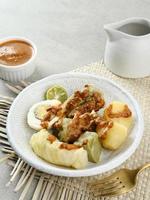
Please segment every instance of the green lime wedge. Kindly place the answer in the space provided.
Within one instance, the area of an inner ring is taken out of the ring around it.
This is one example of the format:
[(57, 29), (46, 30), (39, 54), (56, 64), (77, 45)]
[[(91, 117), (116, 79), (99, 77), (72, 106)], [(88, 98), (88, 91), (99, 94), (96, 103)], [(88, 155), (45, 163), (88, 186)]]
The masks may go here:
[(47, 100), (56, 99), (62, 102), (63, 103), (68, 97), (66, 90), (62, 87), (58, 85), (54, 85), (54, 86), (48, 89), (45, 94), (45, 99)]

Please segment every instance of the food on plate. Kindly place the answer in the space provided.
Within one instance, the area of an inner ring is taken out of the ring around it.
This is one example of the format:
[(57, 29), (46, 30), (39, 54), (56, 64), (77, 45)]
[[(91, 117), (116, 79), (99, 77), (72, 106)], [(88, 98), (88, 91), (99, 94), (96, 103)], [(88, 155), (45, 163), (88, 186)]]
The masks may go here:
[(56, 85), (52, 87), (47, 90), (45, 94), (45, 99), (47, 100), (56, 99), (62, 102), (63, 103), (68, 97), (66, 90), (62, 87), (58, 85)]
[(75, 144), (77, 144), (83, 146), (86, 151), (87, 149), (88, 156), (88, 160), (92, 162), (98, 163), (100, 159), (101, 149), (101, 144), (97, 133), (96, 132), (92, 132), (86, 131), (85, 133), (81, 135)]
[(66, 144), (54, 138), (52, 138), (56, 136), (48, 137), (51, 135), (48, 131), (43, 129), (40, 132), (33, 134), (30, 140), (30, 144), (34, 152), (40, 157), (45, 160), (49, 162), (57, 165), (61, 165), (69, 167), (72, 167), (77, 169), (84, 168), (86, 167), (88, 162), (87, 153), (82, 147), (75, 145), (74, 145)]
[(61, 104), (60, 101), (56, 100), (52, 99), (54, 100), (47, 100), (36, 103), (30, 108), (28, 113), (27, 116), (27, 122), (30, 127), (36, 130), (41, 130), (43, 128), (41, 124), (42, 121), (44, 120), (48, 113), (48, 109), (52, 107), (54, 108), (55, 107)]
[(111, 120), (115, 122), (117, 122), (123, 125), (129, 129), (131, 127), (133, 120), (132, 113), (127, 104), (121, 102), (115, 101), (114, 101), (105, 109), (104, 113), (104, 117), (108, 120)]
[(73, 120), (69, 118), (63, 118), (61, 127), (60, 129), (59, 127), (60, 131), (57, 129), (56, 128), (54, 129), (59, 131), (57, 131), (59, 134), (59, 139), (62, 141), (67, 142), (68, 138), (68, 133), (69, 135), (68, 129), (69, 123)]
[(81, 114), (78, 112), (76, 112), (76, 113), (72, 119), (68, 118), (66, 118), (63, 120), (62, 131), (60, 131), (60, 139), (62, 139), (62, 141), (72, 143), (76, 141), (80, 136), (81, 135), (86, 131), (91, 130), (92, 128), (95, 124), (95, 120), (97, 116), (95, 112)]
[(64, 104), (65, 113), (67, 117), (71, 117), (75, 115), (76, 112), (80, 112), (82, 114), (86, 113), (86, 112), (99, 111), (99, 109), (103, 107), (105, 103), (102, 93), (98, 90), (96, 89), (91, 85), (85, 85), (82, 91), (75, 91), (73, 95), (70, 97), (68, 99)]
[(119, 123), (111, 121), (107, 122), (109, 123), (105, 123), (105, 125), (101, 126), (97, 126), (97, 128), (96, 130), (101, 140), (101, 142), (103, 147), (111, 150), (115, 150), (119, 148), (125, 141), (127, 137), (128, 132), (127, 127), (126, 127), (123, 125)]
[(116, 101), (114, 101), (105, 107), (105, 101), (102, 92), (91, 85), (85, 85), (81, 91), (77, 90), (67, 99), (68, 95), (65, 89), (61, 86), (56, 85), (47, 90), (46, 93), (45, 98), (50, 100), (42, 101), (33, 105), (30, 109), (27, 116), (27, 121), (30, 127), (39, 131), (31, 136), (30, 144), (33, 150), (38, 156), (47, 161), (54, 164), (78, 169), (87, 167), (88, 161), (94, 163), (99, 163), (103, 149), (104, 148), (108, 150), (117, 150), (125, 141), (128, 135), (129, 129), (132, 125), (133, 119), (132, 113), (127, 104)]

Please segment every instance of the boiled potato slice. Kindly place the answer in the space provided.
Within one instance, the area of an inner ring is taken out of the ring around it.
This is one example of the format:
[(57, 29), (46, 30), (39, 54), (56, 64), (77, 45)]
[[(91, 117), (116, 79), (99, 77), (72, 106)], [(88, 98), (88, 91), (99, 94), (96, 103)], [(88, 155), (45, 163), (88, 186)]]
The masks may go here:
[(101, 149), (101, 145), (99, 139), (99, 138), (96, 132), (92, 132), (86, 131), (83, 135), (82, 134), (76, 143), (77, 144), (83, 145), (85, 150), (87, 150), (88, 156), (88, 160), (92, 162), (98, 163), (100, 159)]
[(115, 150), (117, 149), (123, 144), (127, 137), (127, 128), (123, 125), (119, 124), (121, 123), (113, 122), (113, 126), (109, 129), (108, 130), (105, 134), (105, 137), (103, 138), (101, 138), (101, 142), (104, 148), (110, 149), (111, 150)]
[(76, 169), (85, 168), (88, 162), (88, 159), (86, 150), (83, 149), (83, 147), (76, 149), (69, 150), (65, 149), (61, 149), (60, 146), (63, 143), (56, 139), (54, 142), (51, 143), (48, 139), (50, 133), (47, 131), (43, 129), (37, 133), (33, 134), (30, 140), (30, 144), (33, 150), (38, 156), (47, 161), (54, 164), (59, 165), (76, 168)]
[(105, 109), (104, 114), (104, 116), (106, 120), (111, 120), (115, 122), (117, 122), (123, 125), (128, 129), (131, 127), (133, 120), (132, 113), (126, 104), (118, 101), (114, 101)]

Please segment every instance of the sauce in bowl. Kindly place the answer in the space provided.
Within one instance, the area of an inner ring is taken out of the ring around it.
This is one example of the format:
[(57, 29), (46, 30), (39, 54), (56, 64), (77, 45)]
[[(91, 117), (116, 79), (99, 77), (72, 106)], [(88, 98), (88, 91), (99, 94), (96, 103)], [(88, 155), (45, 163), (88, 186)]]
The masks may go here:
[(21, 40), (7, 40), (9, 41), (1, 42), (0, 43), (0, 64), (13, 67), (14, 66), (20, 65), (25, 63), (29, 60), (30, 60), (34, 52), (34, 50), (32, 46), (28, 42)]

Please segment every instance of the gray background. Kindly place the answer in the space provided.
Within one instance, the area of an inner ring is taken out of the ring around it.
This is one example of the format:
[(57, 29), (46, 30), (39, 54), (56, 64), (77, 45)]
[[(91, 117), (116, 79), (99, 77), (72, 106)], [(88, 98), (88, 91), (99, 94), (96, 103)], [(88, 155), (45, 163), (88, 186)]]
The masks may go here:
[[(82, 66), (90, 63), (99, 61), (103, 57), (106, 37), (103, 28), (104, 24), (113, 22), (130, 17), (145, 17), (150, 18), (150, 0), (42, 0), (0, 0), (0, 38), (13, 35), (24, 36), (34, 41), (38, 49), (38, 55), (35, 61), (37, 69), (33, 76), (29, 79), (35, 80), (53, 73), (58, 73), (71, 70), (78, 66)], [(4, 164), (0, 166), (0, 200), (15, 200), (19, 198), (19, 193), (13, 193), (13, 185), (6, 189), (5, 185), (9, 179), (10, 168)], [(0, 80), (0, 94), (12, 95), (4, 86), (4, 82)], [(29, 193), (26, 200), (31, 199)]]

